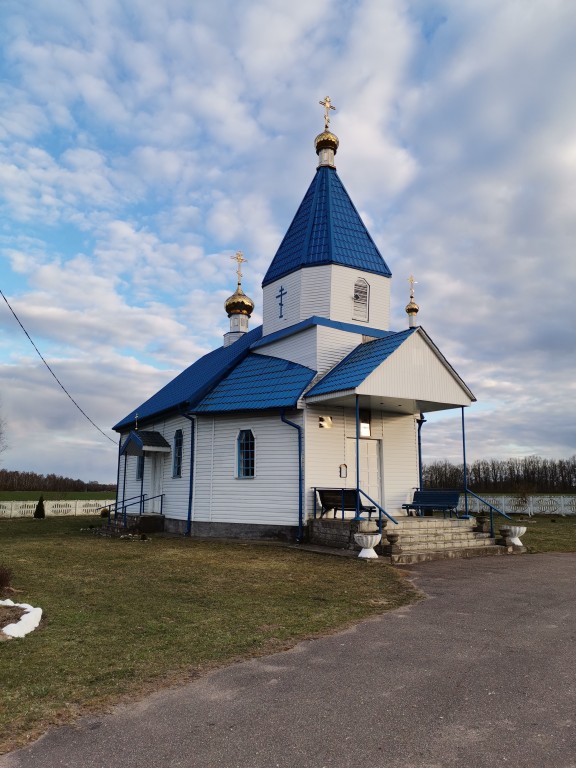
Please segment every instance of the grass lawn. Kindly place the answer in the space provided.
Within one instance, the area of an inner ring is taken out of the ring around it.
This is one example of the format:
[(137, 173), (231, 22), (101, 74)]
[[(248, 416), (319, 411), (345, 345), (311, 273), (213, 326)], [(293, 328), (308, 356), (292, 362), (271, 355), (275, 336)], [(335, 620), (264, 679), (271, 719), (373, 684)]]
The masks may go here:
[[(576, 516), (570, 516), (562, 517), (560, 516), (549, 515), (545, 516), (535, 516), (521, 520), (514, 515), (514, 521), (520, 524), (526, 524), (527, 532), (522, 538), (522, 542), (531, 553), (556, 552), (576, 552)], [(508, 522), (501, 519), (500, 522)]]
[(44, 500), (53, 500), (57, 501), (64, 500), (109, 500), (115, 498), (115, 491), (94, 492), (88, 491), (83, 492), (79, 491), (62, 492), (54, 491), (0, 491), (0, 501), (37, 501), (42, 494)]
[(324, 633), (418, 599), (418, 594), (408, 581), (382, 562), (368, 563), (353, 559), (323, 556), (282, 547), (247, 543), (204, 542), (180, 538), (153, 538), (145, 542), (102, 538), (81, 530), (91, 524), (100, 526), (100, 518), (0, 519), (0, 562), (13, 570), (14, 602), (28, 602), (45, 610), (45, 620), (40, 628), (23, 639), (1, 642), (0, 753), (25, 742), (51, 725), (65, 722), (84, 712), (100, 710), (126, 696), (140, 695), (167, 684), (184, 682), (212, 666), (289, 647), (302, 638)]

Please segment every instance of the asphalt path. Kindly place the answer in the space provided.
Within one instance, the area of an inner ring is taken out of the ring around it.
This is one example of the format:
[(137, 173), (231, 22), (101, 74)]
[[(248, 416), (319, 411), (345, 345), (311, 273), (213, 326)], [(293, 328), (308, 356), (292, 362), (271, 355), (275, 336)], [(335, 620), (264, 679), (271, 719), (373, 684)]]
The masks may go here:
[(25, 749), (0, 757), (0, 768), (343, 768), (365, 766), (380, 768), (512, 767), (531, 768), (576, 768), (576, 554), (486, 558), (426, 563), (408, 570), (427, 598), (417, 604), (379, 616), (338, 634), (301, 643), (292, 650), (222, 668), (182, 687), (157, 693), (140, 702), (121, 706), (102, 718), (84, 718), (75, 725), (53, 730)]

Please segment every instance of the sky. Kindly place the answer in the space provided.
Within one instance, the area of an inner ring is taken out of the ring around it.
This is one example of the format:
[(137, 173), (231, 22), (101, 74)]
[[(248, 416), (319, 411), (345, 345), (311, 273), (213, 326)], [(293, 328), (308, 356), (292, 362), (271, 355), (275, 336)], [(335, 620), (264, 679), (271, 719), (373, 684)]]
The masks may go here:
[[(220, 345), (229, 324), (222, 304), (235, 288), (235, 251), (245, 253), (243, 289), (257, 304), (250, 327), (261, 323), (261, 280), (316, 170), (313, 139), (323, 128), (322, 98), (332, 98), (331, 129), (339, 136), (337, 171), (392, 272), (392, 330), (407, 328), (408, 276), (414, 275), (420, 322), (479, 400), (466, 413), (467, 458), (568, 457), (576, 452), (575, 390), (576, 264), (576, 3), (571, 0), (165, 0), (0, 0), (0, 288), (61, 383), (107, 437), (85, 420), (56, 383), (0, 297), (0, 409), (7, 447), (0, 458), (3, 468), (114, 482), (118, 439), (110, 427), (204, 353)], [(424, 459), (461, 461), (460, 411), (429, 418), (422, 431)]]

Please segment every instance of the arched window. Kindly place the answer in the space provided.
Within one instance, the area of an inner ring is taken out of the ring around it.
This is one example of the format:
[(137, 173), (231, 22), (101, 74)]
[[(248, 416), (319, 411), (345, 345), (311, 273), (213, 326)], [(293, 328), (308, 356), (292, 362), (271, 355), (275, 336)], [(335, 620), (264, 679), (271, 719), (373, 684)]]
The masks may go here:
[(182, 475), (183, 442), (183, 434), (181, 429), (177, 429), (174, 435), (173, 444), (173, 460), (172, 477), (181, 477)]
[(238, 478), (250, 478), (255, 476), (255, 441), (254, 436), (251, 430), (241, 430), (238, 435), (237, 444)]
[(358, 278), (355, 283), (354, 287), (353, 304), (353, 320), (368, 321), (369, 317), (369, 297), (370, 287), (367, 281), (363, 278)]

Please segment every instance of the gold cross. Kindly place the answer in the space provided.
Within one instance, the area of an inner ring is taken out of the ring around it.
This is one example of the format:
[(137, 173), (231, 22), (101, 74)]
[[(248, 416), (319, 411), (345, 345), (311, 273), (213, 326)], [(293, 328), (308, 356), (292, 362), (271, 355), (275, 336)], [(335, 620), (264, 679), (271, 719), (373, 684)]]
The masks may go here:
[(248, 261), (243, 257), (243, 252), (237, 251), (235, 255), (230, 257), (237, 262), (237, 269), (238, 283), (240, 284), (242, 276), (241, 264)]
[(413, 299), (414, 297), (414, 285), (418, 283), (417, 282), (413, 276), (414, 275), (410, 275), (409, 279), (408, 277), (408, 281), (410, 284), (410, 298)]
[(330, 97), (326, 96), (324, 100), (319, 101), (319, 104), (325, 107), (325, 114), (324, 118), (325, 122), (325, 131), (329, 131), (329, 124), (330, 122), (329, 111), (337, 109), (332, 105)]

